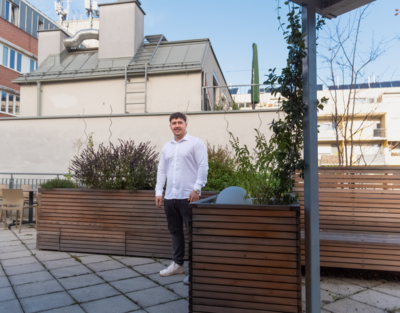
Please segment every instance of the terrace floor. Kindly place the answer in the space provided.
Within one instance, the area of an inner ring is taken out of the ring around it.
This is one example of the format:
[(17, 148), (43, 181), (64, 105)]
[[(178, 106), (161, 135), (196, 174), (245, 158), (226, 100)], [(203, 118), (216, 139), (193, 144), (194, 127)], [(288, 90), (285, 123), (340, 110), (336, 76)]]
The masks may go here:
[[(139, 313), (188, 313), (188, 288), (182, 284), (185, 275), (162, 278), (157, 273), (169, 264), (169, 260), (142, 258), (45, 251), (36, 249), (36, 231), (33, 226), (25, 225), (19, 235), (13, 226), (11, 230), (5, 230), (0, 224), (0, 312), (15, 313), (32, 313), (36, 312), (61, 313), (112, 313), (134, 312)], [(362, 312), (367, 313), (391, 313), (400, 312), (400, 283), (382, 281), (321, 277), (321, 313), (344, 313)]]

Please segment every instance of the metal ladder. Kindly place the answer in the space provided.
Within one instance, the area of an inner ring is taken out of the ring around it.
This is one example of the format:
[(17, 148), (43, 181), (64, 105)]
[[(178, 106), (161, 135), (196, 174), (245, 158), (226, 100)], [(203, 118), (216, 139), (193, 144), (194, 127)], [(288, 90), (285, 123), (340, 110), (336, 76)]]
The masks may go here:
[[(147, 79), (148, 68), (159, 46), (162, 41), (167, 41), (164, 35), (154, 35), (150, 36), (145, 36), (144, 40), (132, 58), (129, 63), (125, 68), (125, 113), (127, 113), (127, 105), (144, 105), (144, 113), (147, 113)], [(129, 94), (144, 94), (143, 102), (127, 102), (127, 98)], [(142, 73), (144, 70), (144, 81), (133, 81), (128, 77), (129, 73)], [(132, 85), (130, 84), (143, 85), (144, 83), (144, 91), (128, 91), (128, 85)], [(150, 46), (151, 47), (144, 45), (147, 43), (151, 44), (153, 43), (157, 43), (156, 47)]]

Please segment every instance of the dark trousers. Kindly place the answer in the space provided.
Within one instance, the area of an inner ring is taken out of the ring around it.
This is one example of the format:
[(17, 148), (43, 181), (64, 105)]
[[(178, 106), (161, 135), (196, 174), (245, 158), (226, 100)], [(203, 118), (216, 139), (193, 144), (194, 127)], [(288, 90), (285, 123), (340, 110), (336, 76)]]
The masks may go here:
[(172, 239), (172, 244), (174, 252), (173, 261), (179, 265), (183, 265), (184, 261), (185, 251), (185, 239), (184, 237), (183, 222), (185, 225), (187, 233), (189, 229), (189, 215), (188, 206), (189, 202), (188, 199), (164, 199), (164, 208), (168, 223), (168, 228), (170, 232)]

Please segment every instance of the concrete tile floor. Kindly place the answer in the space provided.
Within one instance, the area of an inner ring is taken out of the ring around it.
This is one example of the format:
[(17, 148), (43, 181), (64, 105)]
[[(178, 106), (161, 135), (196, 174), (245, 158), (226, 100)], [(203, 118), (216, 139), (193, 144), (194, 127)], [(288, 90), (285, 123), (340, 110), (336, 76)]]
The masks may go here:
[[(188, 288), (181, 283), (185, 274), (162, 279), (157, 272), (169, 265), (170, 260), (132, 257), (98, 255), (37, 250), (35, 245), (37, 232), (33, 226), (24, 225), (21, 234), (17, 234), (13, 227), (12, 231), (0, 229), (0, 312), (15, 313), (34, 313), (38, 312), (55, 313), (124, 313), (128, 312), (143, 313), (188, 313)], [(400, 283), (382, 281), (372, 281), (356, 279), (323, 277), (321, 283), (321, 313), (351, 313), (355, 312), (372, 313), (385, 313), (400, 312)]]

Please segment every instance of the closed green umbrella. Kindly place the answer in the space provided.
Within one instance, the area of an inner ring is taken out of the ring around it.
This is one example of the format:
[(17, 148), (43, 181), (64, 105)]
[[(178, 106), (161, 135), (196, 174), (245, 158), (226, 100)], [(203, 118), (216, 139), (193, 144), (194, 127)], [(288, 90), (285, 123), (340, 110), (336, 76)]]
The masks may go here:
[[(259, 85), (259, 74), (258, 57), (257, 46), (254, 42), (252, 47), (253, 49), (252, 74), (251, 81), (252, 86), (251, 87), (251, 98), (252, 108), (255, 109), (255, 105), (260, 102), (259, 95), (259, 90), (260, 92)], [(257, 84), (257, 86), (253, 86), (253, 84)]]

